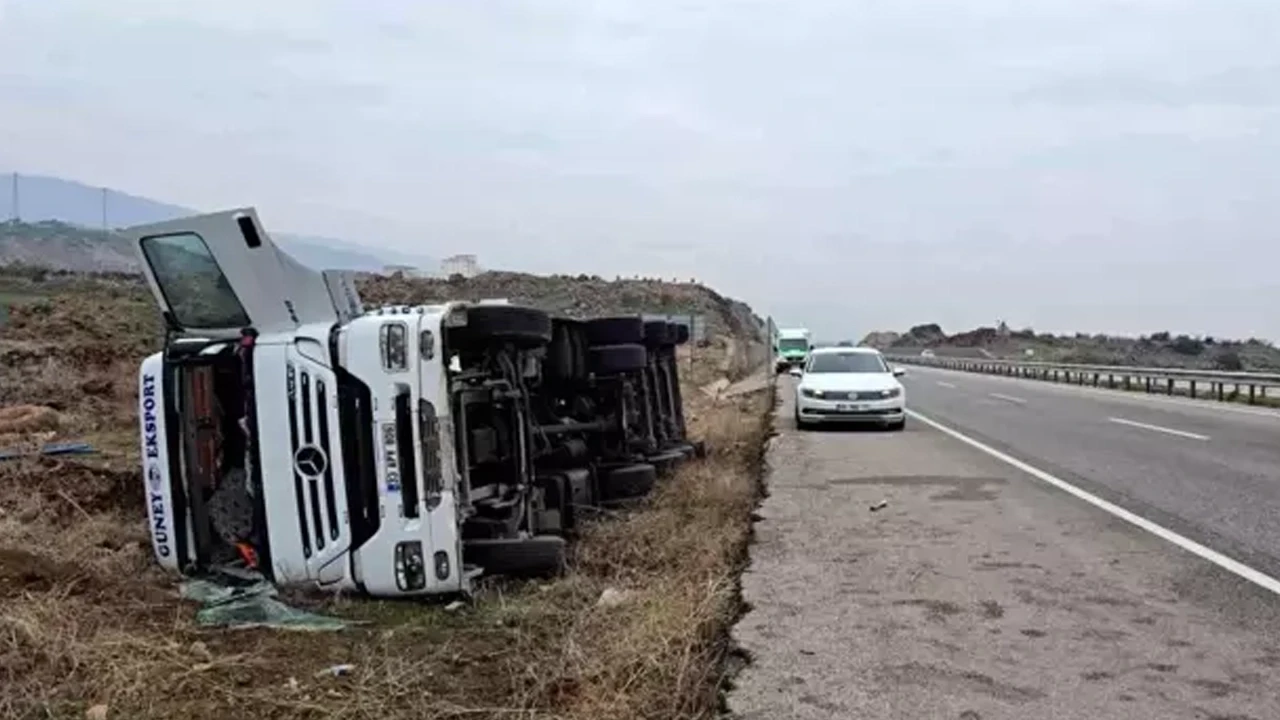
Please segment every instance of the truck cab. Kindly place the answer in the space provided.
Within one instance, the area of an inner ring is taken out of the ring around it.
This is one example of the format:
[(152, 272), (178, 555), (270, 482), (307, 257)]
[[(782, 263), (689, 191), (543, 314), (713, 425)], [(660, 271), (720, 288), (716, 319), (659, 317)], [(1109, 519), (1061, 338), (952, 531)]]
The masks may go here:
[(792, 367), (803, 366), (812, 348), (811, 334), (807, 328), (779, 328), (776, 340), (775, 351), (777, 372), (783, 372)]
[[(483, 387), (460, 365), (467, 348), (448, 345), (479, 305), (460, 303), (364, 310), (350, 273), (314, 272), (273, 245), (253, 209), (246, 208), (124, 230), (137, 249), (166, 326), (164, 349), (144, 359), (139, 370), (139, 415), (148, 518), (156, 561), (174, 572), (199, 573), (227, 565), (247, 565), (278, 585), (310, 585), (390, 597), (465, 592), (480, 570), (464, 560), (463, 529), (485, 497), (501, 508), (530, 503), (518, 481), (471, 486), (485, 463), (457, 455), (479, 431), (454, 425)], [(518, 539), (532, 533), (525, 512), (506, 528)], [(499, 461), (519, 464), (522, 458), (500, 453)], [(507, 315), (520, 310), (494, 305)]]

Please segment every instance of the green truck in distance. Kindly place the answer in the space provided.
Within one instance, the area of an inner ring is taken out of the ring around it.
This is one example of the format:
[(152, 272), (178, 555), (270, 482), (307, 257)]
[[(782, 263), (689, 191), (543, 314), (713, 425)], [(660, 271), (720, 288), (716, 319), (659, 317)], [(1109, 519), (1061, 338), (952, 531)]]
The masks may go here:
[(812, 345), (812, 340), (810, 330), (803, 328), (780, 328), (775, 339), (776, 372), (782, 372), (793, 366), (803, 365), (807, 358)]

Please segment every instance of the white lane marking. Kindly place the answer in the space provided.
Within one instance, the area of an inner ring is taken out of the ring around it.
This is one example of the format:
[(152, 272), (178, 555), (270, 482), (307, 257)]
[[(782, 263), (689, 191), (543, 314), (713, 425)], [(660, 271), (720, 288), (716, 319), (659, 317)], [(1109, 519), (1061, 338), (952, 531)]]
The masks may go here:
[[(962, 374), (996, 382), (1020, 384), (1025, 385), (1032, 383), (1037, 387), (1066, 394), (1073, 393), (1100, 396), (1123, 400), (1169, 405), (1198, 410), (1236, 413), (1276, 419), (1280, 419), (1280, 411), (1213, 400), (1182, 398), (1164, 396), (1137, 391), (1126, 391), (1119, 389), (1096, 388), (1089, 386), (1082, 386), (1064, 382), (1058, 382), (1012, 377), (926, 366), (913, 366), (916, 370), (951, 375)], [(1267, 398), (1275, 398), (1272, 394)]]
[(989, 396), (998, 399), (1019, 404), (1026, 404), (1027, 400), (1018, 397), (997, 393), (989, 393)]
[(1112, 422), (1130, 426), (1187, 438), (1204, 441), (1209, 441), (1209, 436), (1135, 421), (1114, 417), (1109, 417), (1108, 420)]
[(1181, 548), (1275, 594), (1280, 595), (1280, 580), (1274, 578), (1153, 522), (1077, 487), (1059, 478), (924, 416), (913, 410), (906, 410), (910, 416), (1033, 477), (1092, 505), (1110, 514)]
[(941, 381), (937, 381), (937, 385), (942, 387), (951, 388), (956, 388), (956, 384)]

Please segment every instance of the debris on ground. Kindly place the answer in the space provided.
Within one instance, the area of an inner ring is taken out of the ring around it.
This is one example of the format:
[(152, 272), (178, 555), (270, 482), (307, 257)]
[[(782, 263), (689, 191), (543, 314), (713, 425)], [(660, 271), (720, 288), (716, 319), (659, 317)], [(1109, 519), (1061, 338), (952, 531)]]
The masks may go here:
[(94, 454), (98, 451), (91, 444), (82, 442), (66, 442), (62, 443), (47, 443), (34, 450), (29, 451), (14, 447), (0, 449), (0, 461), (17, 459), (37, 455), (49, 456), (78, 455), (87, 455)]
[(221, 575), (208, 578), (190, 580), (181, 584), (180, 593), (184, 599), (196, 601), (202, 605), (195, 618), (196, 625), (240, 629), (263, 627), (288, 630), (331, 631), (344, 629), (348, 622), (295, 609), (278, 600), (276, 587), (262, 577), (248, 581), (242, 578)]
[(631, 595), (628, 591), (610, 587), (602, 592), (596, 603), (597, 607), (601, 607), (608, 608), (617, 607), (627, 602)]

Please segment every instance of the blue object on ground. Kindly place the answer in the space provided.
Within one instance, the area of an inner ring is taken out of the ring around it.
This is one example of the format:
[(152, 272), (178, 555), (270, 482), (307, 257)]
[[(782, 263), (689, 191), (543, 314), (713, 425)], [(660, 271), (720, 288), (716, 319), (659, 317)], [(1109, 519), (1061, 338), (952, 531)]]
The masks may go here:
[(67, 442), (63, 443), (52, 443), (44, 445), (37, 451), (22, 451), (12, 448), (0, 449), (0, 461), (17, 459), (21, 457), (38, 454), (48, 456), (75, 455), (83, 455), (94, 454), (98, 451), (89, 443), (79, 442)]

